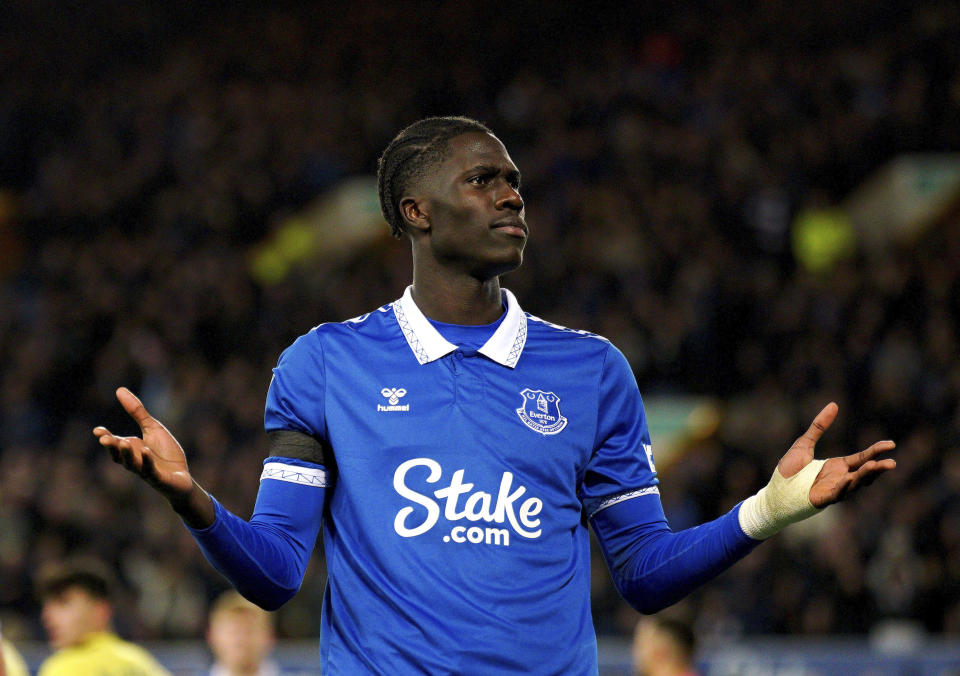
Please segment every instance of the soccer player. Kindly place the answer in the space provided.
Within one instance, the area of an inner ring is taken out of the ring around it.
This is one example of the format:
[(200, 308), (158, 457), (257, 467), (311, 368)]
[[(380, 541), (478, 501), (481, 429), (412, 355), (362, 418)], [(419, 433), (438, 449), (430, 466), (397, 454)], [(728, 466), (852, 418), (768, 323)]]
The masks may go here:
[(411, 242), (414, 280), (400, 299), (354, 319), (317, 326), (295, 341), (281, 356), (267, 394), (265, 422), (270, 444), (253, 516), (248, 522), (230, 513), (192, 479), (180, 445), (127, 388), (117, 390), (120, 405), (140, 424), (141, 436), (121, 437), (100, 426), (93, 431), (115, 459), (163, 494), (194, 535), (207, 558), (243, 595), (265, 608), (276, 608), (296, 594), (322, 522), (329, 578), (322, 615), (321, 663), (324, 674), (591, 674), (597, 671), (597, 646), (590, 613), (588, 524), (594, 529), (620, 593), (639, 610), (649, 613), (671, 604), (721, 572), (787, 524), (810, 515), (894, 467), (894, 460), (873, 458), (894, 445), (886, 440), (847, 457), (814, 460), (814, 445), (838, 413), (829, 403), (780, 461), (769, 486), (714, 521), (676, 533), (668, 527), (661, 505), (648, 427), (636, 381), (622, 353), (600, 336), (556, 326), (524, 312), (498, 277), (520, 265), (528, 236), (520, 173), (503, 144), (487, 127), (464, 117), (426, 118), (403, 130), (382, 153), (378, 173), (381, 207), (394, 235)]
[(275, 645), (275, 636), (272, 616), (266, 611), (247, 600), (234, 590), (228, 590), (219, 596), (212, 605), (209, 615), (209, 623), (206, 638), (215, 659), (208, 676), (275, 676), (279, 674), (279, 668), (269, 657)]
[(108, 574), (98, 563), (77, 561), (63, 564), (42, 574), (39, 584), (39, 595), (42, 601), (42, 622), (48, 634), (49, 642), (55, 652), (41, 664), (38, 676), (170, 676), (168, 672), (145, 649), (121, 639), (111, 631), (112, 606), (110, 600), (110, 582)]

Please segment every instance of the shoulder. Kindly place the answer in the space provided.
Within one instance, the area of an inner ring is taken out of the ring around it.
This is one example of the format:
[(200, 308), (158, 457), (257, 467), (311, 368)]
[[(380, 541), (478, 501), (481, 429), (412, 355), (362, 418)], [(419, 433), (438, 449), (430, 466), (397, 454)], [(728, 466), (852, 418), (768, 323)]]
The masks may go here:
[(396, 326), (392, 303), (388, 303), (374, 310), (352, 318), (337, 322), (328, 322), (317, 325), (298, 338), (294, 345), (305, 340), (318, 340), (322, 342), (341, 339), (359, 338), (364, 336), (375, 335)]
[(543, 319), (529, 313), (525, 313), (527, 320), (527, 344), (539, 347), (560, 349), (584, 358), (591, 357), (605, 359), (609, 352), (618, 352), (611, 342), (603, 336), (584, 330), (569, 328)]
[(145, 649), (135, 644), (125, 641), (114, 635), (106, 633), (97, 636), (80, 646), (64, 649), (55, 653), (44, 661), (37, 676), (73, 676), (84, 673), (117, 674), (144, 676), (169, 676), (169, 672)]
[(396, 324), (393, 314), (393, 304), (390, 303), (370, 312), (343, 321), (321, 323), (297, 337), (283, 352), (282, 359), (300, 359), (311, 357), (318, 358), (327, 347), (356, 340), (361, 341), (366, 338), (380, 336), (390, 329), (390, 323)]
[(41, 664), (38, 671), (38, 676), (69, 676), (76, 673), (77, 668), (84, 660), (84, 656), (75, 649), (65, 649), (56, 652), (45, 659)]
[(586, 339), (591, 342), (596, 341), (596, 345), (610, 345), (610, 341), (604, 337), (594, 333), (584, 330), (569, 328), (549, 321), (536, 316), (527, 312), (526, 314), (528, 325), (528, 333), (540, 336), (563, 340), (578, 341)]
[(163, 668), (151, 653), (139, 645), (126, 641), (114, 636), (111, 640), (111, 652), (132, 668), (132, 673), (143, 674), (143, 676), (169, 676), (169, 672)]
[(635, 383), (632, 368), (625, 356), (612, 342), (605, 337), (589, 331), (569, 328), (526, 313), (527, 319), (527, 345), (542, 353), (571, 362), (584, 362), (595, 366), (602, 382), (624, 384)]

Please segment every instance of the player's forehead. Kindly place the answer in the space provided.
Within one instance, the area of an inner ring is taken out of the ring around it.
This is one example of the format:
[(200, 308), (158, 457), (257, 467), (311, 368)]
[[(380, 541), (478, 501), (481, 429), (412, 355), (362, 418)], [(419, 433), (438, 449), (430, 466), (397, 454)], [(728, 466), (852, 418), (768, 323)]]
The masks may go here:
[(503, 143), (495, 136), (489, 133), (476, 131), (463, 133), (450, 139), (442, 167), (446, 169), (457, 171), (464, 171), (476, 166), (486, 166), (512, 170), (517, 169)]

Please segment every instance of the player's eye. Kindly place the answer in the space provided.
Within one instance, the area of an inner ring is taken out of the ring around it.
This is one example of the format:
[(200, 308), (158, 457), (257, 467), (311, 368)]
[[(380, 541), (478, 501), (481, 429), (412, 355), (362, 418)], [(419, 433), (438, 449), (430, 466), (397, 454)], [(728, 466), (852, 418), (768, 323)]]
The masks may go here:
[(467, 182), (476, 185), (485, 185), (489, 182), (490, 176), (489, 174), (482, 174), (469, 178)]

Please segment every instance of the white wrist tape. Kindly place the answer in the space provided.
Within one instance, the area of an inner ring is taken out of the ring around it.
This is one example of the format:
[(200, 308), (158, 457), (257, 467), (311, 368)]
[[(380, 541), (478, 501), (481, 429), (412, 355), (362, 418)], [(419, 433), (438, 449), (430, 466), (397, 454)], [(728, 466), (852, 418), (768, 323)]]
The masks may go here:
[(768, 485), (742, 503), (738, 516), (740, 525), (745, 534), (755, 539), (763, 540), (770, 537), (788, 525), (807, 518), (820, 511), (809, 501), (809, 492), (825, 460), (813, 460), (790, 478), (785, 478), (776, 468)]

